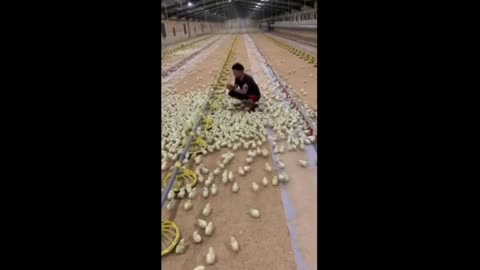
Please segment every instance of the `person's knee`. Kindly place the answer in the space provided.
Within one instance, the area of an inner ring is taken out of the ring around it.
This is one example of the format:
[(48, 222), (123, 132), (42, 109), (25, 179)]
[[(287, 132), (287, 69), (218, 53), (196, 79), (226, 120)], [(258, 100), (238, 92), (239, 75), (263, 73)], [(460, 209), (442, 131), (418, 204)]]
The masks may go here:
[(249, 100), (250, 100), (254, 103), (258, 102), (258, 101), (260, 97), (258, 96), (257, 96), (251, 95), (253, 96), (249, 96)]
[(231, 97), (238, 100), (244, 100), (241, 98), (243, 97), (239, 95), (232, 91), (228, 93), (230, 97)]

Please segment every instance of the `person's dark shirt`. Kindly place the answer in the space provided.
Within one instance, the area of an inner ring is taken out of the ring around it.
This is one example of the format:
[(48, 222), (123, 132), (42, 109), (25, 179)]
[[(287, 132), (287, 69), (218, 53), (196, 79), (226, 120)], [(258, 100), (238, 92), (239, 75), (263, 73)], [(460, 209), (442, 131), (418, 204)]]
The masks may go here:
[(255, 82), (253, 78), (249, 75), (245, 74), (243, 80), (241, 80), (237, 78), (235, 80), (235, 85), (241, 87), (239, 88), (243, 88), (243, 85), (246, 84), (248, 85), (248, 90), (246, 94), (247, 96), (254, 95), (260, 97), (260, 93), (258, 85)]

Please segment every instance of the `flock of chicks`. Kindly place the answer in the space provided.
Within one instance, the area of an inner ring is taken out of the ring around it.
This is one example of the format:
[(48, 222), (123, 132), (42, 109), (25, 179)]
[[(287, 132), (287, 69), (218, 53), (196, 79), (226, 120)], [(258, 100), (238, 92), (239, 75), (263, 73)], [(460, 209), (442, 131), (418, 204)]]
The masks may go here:
[[(204, 116), (213, 120), (214, 125), (208, 129), (200, 127), (195, 131), (196, 135), (206, 141), (206, 147), (201, 150), (201, 154), (197, 156), (187, 155), (183, 161), (183, 166), (190, 167), (196, 163), (195, 171), (199, 185), (192, 187), (188, 185), (181, 188), (177, 194), (171, 189), (167, 196), (168, 202), (166, 207), (169, 211), (174, 208), (178, 200), (184, 199), (183, 209), (188, 212), (193, 206), (192, 201), (201, 190), (202, 197), (208, 200), (209, 195), (216, 196), (219, 191), (215, 178), (221, 175), (221, 184), (226, 185), (233, 182), (230, 189), (234, 194), (239, 192), (239, 185), (234, 179), (235, 170), (239, 176), (246, 176), (251, 170), (251, 164), (258, 159), (269, 157), (271, 151), (264, 147), (269, 140), (273, 153), (278, 154), (288, 151), (303, 150), (306, 145), (314, 143), (315, 139), (310, 133), (309, 127), (299, 112), (284, 102), (286, 97), (278, 85), (273, 84), (273, 77), (270, 73), (270, 87), (261, 84), (262, 94), (262, 99), (256, 112), (247, 112), (247, 108), (240, 102), (227, 98), (221, 98), (215, 101), (217, 109), (209, 112)], [(174, 166), (167, 166), (176, 162), (184, 146), (184, 141), (198, 118), (204, 105), (208, 98), (208, 94), (200, 89), (196, 91), (180, 95), (170, 88), (168, 94), (164, 100), (166, 105), (162, 105), (162, 162), (161, 171), (172, 170)], [(195, 222), (199, 229), (194, 231), (192, 236), (194, 244), (200, 244), (203, 240), (199, 230), (208, 236), (213, 235), (214, 223), (199, 219)], [(210, 170), (202, 162), (202, 158), (210, 153), (223, 149), (228, 148), (227, 152), (221, 155), (221, 160), (216, 162), (216, 168)], [(232, 170), (227, 168), (237, 151), (243, 149), (249, 152), (244, 165)], [(274, 173), (272, 181), (263, 176), (261, 183), (265, 188), (270, 184), (275, 187), (281, 182), (289, 182), (289, 176), (285, 173)], [(216, 256), (213, 247), (209, 247), (205, 262), (209, 265), (216, 263)], [(176, 254), (184, 253), (187, 245), (182, 237), (175, 249)], [(231, 251), (239, 252), (239, 242), (231, 235), (230, 241)], [(212, 210), (212, 205), (208, 202), (201, 212), (204, 217), (208, 217)], [(248, 215), (252, 218), (260, 218), (260, 210), (252, 208), (248, 210)], [(316, 119), (316, 111), (306, 107), (309, 117)], [(253, 192), (257, 192), (260, 187), (256, 182), (252, 181), (251, 188)], [(278, 158), (276, 166), (281, 169), (285, 168), (285, 164)], [(303, 167), (308, 167), (308, 162), (300, 159), (297, 164)], [(267, 161), (264, 168), (268, 172), (273, 172), (272, 168)], [(268, 138), (266, 129), (271, 129), (275, 134)], [(193, 270), (203, 270), (206, 266), (200, 265)]]
[[(274, 153), (283, 153), (286, 147), (289, 151), (298, 150), (304, 150), (305, 145), (311, 144), (315, 141), (315, 137), (310, 135), (310, 129), (298, 111), (280, 102), (286, 98), (286, 94), (272, 88), (268, 88), (263, 93), (262, 102), (259, 106), (258, 111), (253, 113), (238, 113), (239, 109), (244, 109), (243, 104), (223, 98), (216, 103), (220, 109), (207, 116), (213, 121), (214, 125), (208, 130), (199, 127), (195, 133), (207, 142), (208, 146), (202, 150), (202, 154), (219, 150), (226, 147), (236, 151), (240, 148), (255, 150), (260, 154), (260, 148), (267, 140), (267, 128), (271, 128), (276, 133), (272, 138)], [(165, 105), (162, 105), (162, 170), (166, 169), (169, 161), (176, 161), (183, 148), (183, 138), (187, 137), (188, 132), (195, 123), (208, 96), (202, 92), (190, 93), (183, 95), (170, 95), (165, 98)], [(307, 115), (316, 119), (316, 112), (306, 106)], [(187, 154), (184, 164), (188, 163), (190, 156)], [(286, 140), (286, 144), (277, 143), (277, 141)]]
[[(197, 134), (204, 138), (208, 144), (207, 148), (202, 150), (202, 154), (195, 157), (188, 155), (182, 163), (186, 165), (193, 161), (197, 166), (195, 170), (199, 184), (203, 184), (201, 191), (203, 198), (208, 199), (209, 195), (216, 196), (219, 190), (214, 178), (221, 175), (221, 183), (225, 185), (232, 182), (231, 189), (232, 193), (238, 193), (239, 185), (234, 179), (234, 171), (226, 168), (235, 156), (237, 151), (242, 148), (248, 151), (248, 156), (245, 160), (245, 166), (239, 166), (236, 171), (239, 176), (244, 176), (251, 171), (251, 164), (260, 157), (267, 158), (271, 153), (265, 148), (261, 148), (267, 141), (266, 126), (270, 126), (277, 134), (278, 138), (286, 139), (286, 144), (275, 143), (277, 138), (273, 138), (273, 152), (276, 154), (285, 152), (285, 147), (289, 150), (303, 149), (304, 145), (312, 143), (313, 138), (309, 136), (305, 124), (298, 120), (300, 116), (294, 111), (290, 112), (279, 105), (276, 99), (280, 97), (266, 91), (263, 103), (258, 113), (241, 112), (243, 105), (224, 99), (219, 101), (220, 109), (209, 115), (215, 124), (210, 130), (200, 130)], [(170, 115), (162, 124), (167, 132), (163, 132), (164, 138), (162, 142), (162, 170), (166, 170), (169, 161), (175, 161), (182, 149), (180, 140), (178, 135), (187, 135), (187, 132), (181, 129), (180, 119), (195, 119), (196, 110), (201, 109), (206, 98), (206, 93), (200, 98), (193, 100), (191, 94), (177, 97), (176, 113)], [(170, 201), (166, 205), (167, 210), (171, 210), (177, 202), (175, 199), (184, 199), (183, 209), (188, 212), (192, 207), (192, 201), (199, 192), (200, 186), (192, 188), (188, 185), (176, 194), (171, 190), (167, 197)], [(222, 160), (217, 161), (217, 167), (210, 171), (202, 162), (203, 156), (223, 148), (228, 148), (232, 150), (222, 155)], [(276, 186), (281, 182), (289, 182), (289, 177), (285, 172), (274, 176), (271, 180), (264, 176), (261, 183), (264, 187), (269, 185)], [(205, 235), (211, 236), (213, 231), (214, 223), (199, 219), (196, 224), (203, 230)], [(206, 263), (212, 265), (215, 261), (215, 253), (213, 248), (209, 246), (209, 251), (206, 257)], [(186, 246), (183, 238), (175, 249), (176, 254), (183, 253)], [(239, 245), (237, 240), (231, 235), (230, 242), (233, 251), (238, 252)], [(260, 211), (256, 209), (249, 209), (248, 213), (252, 218), (260, 218)], [(212, 205), (208, 203), (202, 211), (203, 216), (208, 217), (212, 209)], [(202, 242), (202, 238), (197, 230), (193, 234), (193, 241), (198, 244)], [(250, 184), (252, 191), (257, 192), (260, 188), (258, 183), (254, 181)], [(303, 167), (308, 167), (308, 162), (299, 159), (298, 164)], [(264, 168), (268, 172), (272, 172), (272, 168), (267, 161)], [(186, 100), (189, 105), (187, 109), (183, 110), (181, 105)], [(285, 165), (280, 159), (277, 164), (279, 168), (284, 169)], [(169, 116), (168, 109), (164, 113)], [(198, 269), (204, 269), (200, 265)]]

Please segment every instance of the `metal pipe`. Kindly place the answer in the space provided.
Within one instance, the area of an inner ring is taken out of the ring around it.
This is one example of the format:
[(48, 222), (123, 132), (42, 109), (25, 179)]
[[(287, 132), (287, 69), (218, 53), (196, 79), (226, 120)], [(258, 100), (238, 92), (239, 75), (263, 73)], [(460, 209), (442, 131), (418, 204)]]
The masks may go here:
[(293, 28), (298, 29), (311, 30), (315, 30), (317, 29), (317, 25), (297, 25), (293, 24), (289, 25), (273, 24), (271, 26), (275, 28)]
[(272, 24), (273, 27), (282, 28), (291, 28), (309, 30), (315, 30), (317, 29), (317, 25), (315, 24), (287, 24), (283, 23), (279, 22), (281, 23), (276, 23)]

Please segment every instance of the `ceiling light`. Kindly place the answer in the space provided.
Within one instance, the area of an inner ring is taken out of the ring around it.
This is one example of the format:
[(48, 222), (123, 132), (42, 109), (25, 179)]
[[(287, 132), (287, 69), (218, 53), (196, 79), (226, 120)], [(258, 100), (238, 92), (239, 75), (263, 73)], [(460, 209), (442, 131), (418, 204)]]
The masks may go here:
[(188, 2), (187, 6), (189, 6), (189, 7), (194, 5), (190, 2)]

